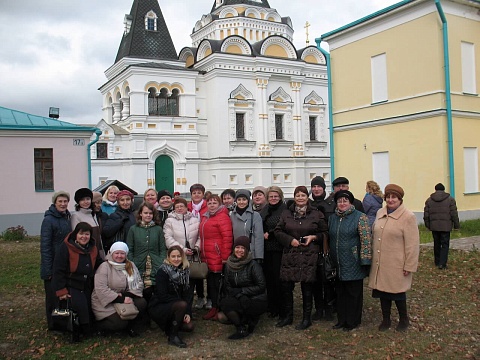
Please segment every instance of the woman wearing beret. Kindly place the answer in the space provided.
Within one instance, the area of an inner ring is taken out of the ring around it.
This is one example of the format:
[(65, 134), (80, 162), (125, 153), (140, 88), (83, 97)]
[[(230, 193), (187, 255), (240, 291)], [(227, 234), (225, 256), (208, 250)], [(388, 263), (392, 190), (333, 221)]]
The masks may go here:
[(388, 184), (384, 190), (386, 206), (378, 211), (376, 220), (373, 226), (373, 256), (368, 285), (372, 290), (372, 297), (380, 299), (383, 320), (379, 327), (380, 331), (388, 330), (391, 325), (391, 305), (394, 300), (400, 319), (396, 331), (406, 331), (409, 325), (406, 301), (406, 291), (411, 288), (412, 280), (412, 273), (417, 271), (419, 255), (419, 231), (415, 215), (403, 205), (404, 190), (396, 184)]
[(288, 209), (283, 211), (274, 232), (276, 239), (284, 246), (280, 274), (282, 282), (283, 303), (279, 321), (275, 325), (280, 328), (293, 323), (293, 292), (296, 281), (301, 283), (303, 306), (303, 320), (296, 326), (296, 330), (304, 330), (311, 326), (311, 315), (313, 303), (313, 287), (316, 280), (318, 255), (320, 251), (319, 243), (322, 242), (327, 230), (327, 225), (323, 213), (310, 205), (308, 198), (309, 194), (306, 186), (297, 186), (294, 191), (294, 202)]
[(92, 226), (93, 236), (96, 242), (97, 247), (99, 252), (99, 256), (103, 259), (105, 259), (105, 254), (103, 248), (101, 237), (101, 232), (97, 214), (94, 210), (95, 206), (93, 202), (93, 193), (90, 189), (86, 188), (82, 188), (75, 191), (74, 199), (76, 203), (75, 208), (76, 211), (72, 213), (71, 221), (71, 225), (72, 229), (80, 222), (85, 222)]
[[(134, 263), (127, 259), (127, 255), (129, 251), (128, 245), (122, 242), (117, 242), (112, 245), (104, 263), (102, 263), (96, 272), (94, 280), (95, 286), (92, 295), (92, 309), (97, 321), (97, 328), (101, 331), (113, 331), (126, 330), (129, 336), (134, 337), (138, 335), (136, 329), (144, 317), (147, 306), (146, 300), (142, 297), (143, 283), (138, 270)], [(132, 320), (125, 320), (121, 319), (114, 306), (115, 303), (134, 304), (140, 313)]]
[(355, 328), (361, 323), (363, 306), (363, 279), (367, 276), (371, 264), (372, 250), (371, 232), (368, 222), (368, 217), (363, 213), (355, 209), (353, 194), (347, 190), (340, 190), (335, 193), (334, 198), (337, 206), (334, 214), (329, 219), (329, 230), (330, 252), (333, 261), (336, 265), (338, 277), (336, 283), (337, 305), (337, 312), (338, 322), (333, 328), (349, 331)]

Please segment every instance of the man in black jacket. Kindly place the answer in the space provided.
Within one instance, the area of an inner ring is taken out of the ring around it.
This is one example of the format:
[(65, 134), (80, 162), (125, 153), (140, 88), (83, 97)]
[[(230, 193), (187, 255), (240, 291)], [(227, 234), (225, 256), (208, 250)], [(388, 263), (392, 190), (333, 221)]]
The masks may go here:
[[(349, 190), (349, 181), (347, 178), (343, 177), (337, 177), (332, 183), (333, 187), (333, 191), (330, 195), (326, 200), (327, 201), (333, 200), (334, 199), (334, 195), (337, 191), (342, 190)], [(359, 199), (355, 198), (353, 204), (355, 207), (355, 209), (363, 213), (365, 213), (362, 203)]]
[(460, 228), (458, 213), (455, 199), (445, 192), (445, 187), (441, 182), (435, 186), (435, 190), (425, 202), (424, 215), (424, 222), (426, 227), (432, 231), (434, 242), (434, 256), (435, 266), (443, 270), (447, 268), (447, 264), (449, 248), (450, 234), (452, 227), (456, 230)]

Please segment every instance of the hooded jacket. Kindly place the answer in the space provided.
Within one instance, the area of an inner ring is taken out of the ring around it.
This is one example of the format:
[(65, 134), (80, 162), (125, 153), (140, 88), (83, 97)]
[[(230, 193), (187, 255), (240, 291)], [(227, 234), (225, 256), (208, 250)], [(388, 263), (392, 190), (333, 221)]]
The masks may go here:
[(424, 222), (426, 227), (431, 231), (448, 232), (452, 231), (452, 226), (456, 229), (460, 228), (458, 213), (455, 199), (443, 190), (436, 190), (426, 201), (424, 209)]
[(56, 208), (53, 203), (45, 213), (41, 228), (41, 241), (40, 245), (41, 259), (41, 265), (40, 270), (42, 280), (48, 280), (53, 275), (53, 264), (55, 255), (60, 245), (68, 234), (72, 231), (70, 219), (71, 215), (67, 209), (64, 213), (60, 213)]

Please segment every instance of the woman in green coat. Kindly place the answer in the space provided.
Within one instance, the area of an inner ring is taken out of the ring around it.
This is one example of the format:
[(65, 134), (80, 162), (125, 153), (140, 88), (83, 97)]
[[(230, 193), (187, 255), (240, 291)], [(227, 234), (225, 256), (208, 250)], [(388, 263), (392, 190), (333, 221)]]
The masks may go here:
[(145, 286), (143, 294), (144, 298), (148, 301), (154, 292), (155, 282), (155, 277), (158, 269), (164, 261), (166, 257), (166, 248), (164, 235), (162, 227), (155, 222), (155, 219), (158, 219), (157, 211), (152, 204), (144, 202), (140, 206), (136, 217), (137, 223), (130, 228), (127, 238), (127, 243), (129, 250), (128, 259), (136, 265), (142, 277)]

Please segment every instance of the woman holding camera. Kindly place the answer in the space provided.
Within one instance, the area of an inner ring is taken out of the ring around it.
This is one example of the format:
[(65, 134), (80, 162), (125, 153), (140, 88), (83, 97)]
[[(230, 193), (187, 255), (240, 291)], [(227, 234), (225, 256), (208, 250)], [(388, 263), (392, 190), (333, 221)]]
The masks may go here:
[(280, 278), (282, 282), (283, 305), (277, 327), (283, 327), (293, 323), (293, 292), (296, 281), (301, 283), (303, 306), (303, 320), (296, 326), (296, 330), (304, 330), (311, 326), (311, 317), (313, 298), (313, 285), (316, 279), (318, 255), (320, 251), (319, 245), (327, 231), (327, 225), (323, 213), (312, 207), (309, 202), (307, 187), (299, 186), (294, 189), (294, 203), (281, 214), (279, 222), (274, 231), (275, 237), (284, 246), (280, 272)]

